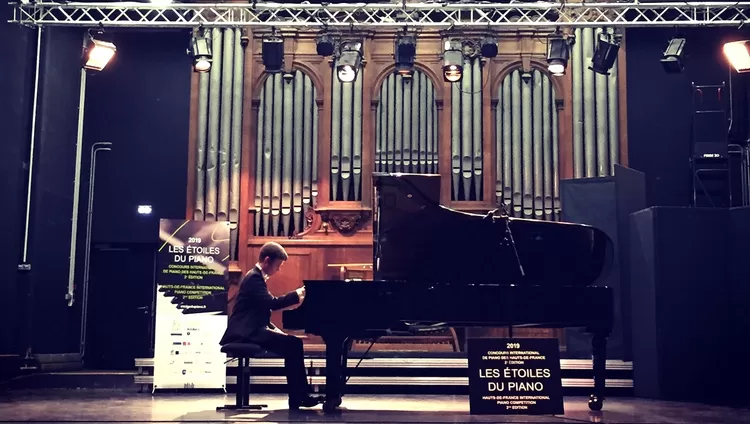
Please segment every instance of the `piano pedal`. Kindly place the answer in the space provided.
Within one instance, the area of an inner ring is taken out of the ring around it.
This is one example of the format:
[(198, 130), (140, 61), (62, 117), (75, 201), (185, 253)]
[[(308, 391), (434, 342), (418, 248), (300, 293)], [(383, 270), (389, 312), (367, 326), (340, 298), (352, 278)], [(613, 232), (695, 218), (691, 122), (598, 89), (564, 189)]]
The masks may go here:
[(594, 394), (591, 394), (588, 402), (589, 408), (594, 411), (599, 411), (602, 409), (603, 405), (603, 398), (601, 398)]

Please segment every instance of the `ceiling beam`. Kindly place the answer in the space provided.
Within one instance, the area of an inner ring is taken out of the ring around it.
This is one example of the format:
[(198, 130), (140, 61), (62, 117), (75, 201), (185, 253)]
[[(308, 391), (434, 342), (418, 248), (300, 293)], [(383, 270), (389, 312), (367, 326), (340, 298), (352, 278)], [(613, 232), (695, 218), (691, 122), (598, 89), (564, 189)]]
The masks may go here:
[(9, 22), (29, 26), (58, 26), (155, 28), (242, 27), (289, 28), (319, 30), (325, 27), (346, 30), (352, 28), (364, 29), (413, 28), (444, 30), (463, 28), (500, 30), (504, 29), (602, 27), (636, 27), (739, 26), (750, 23), (750, 2), (677, 2), (641, 3), (630, 1), (606, 3), (569, 1), (564, 3), (498, 3), (494, 4), (440, 3), (360, 3), (353, 4), (231, 3), (175, 3), (164, 5), (138, 2), (88, 3), (52, 3), (40, 2), (14, 5), (14, 16)]

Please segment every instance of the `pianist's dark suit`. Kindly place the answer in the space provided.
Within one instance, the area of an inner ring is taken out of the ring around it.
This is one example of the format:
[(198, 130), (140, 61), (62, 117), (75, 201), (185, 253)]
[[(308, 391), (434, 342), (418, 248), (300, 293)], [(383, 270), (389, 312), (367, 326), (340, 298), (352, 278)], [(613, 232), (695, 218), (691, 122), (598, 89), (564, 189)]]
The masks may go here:
[(249, 342), (257, 344), (267, 350), (284, 356), (290, 400), (298, 400), (307, 396), (309, 392), (304, 365), (303, 345), (300, 338), (271, 331), (273, 327), (270, 322), (271, 311), (280, 309), (299, 303), (299, 298), (295, 290), (278, 298), (270, 294), (265, 280), (260, 269), (256, 265), (242, 280), (233, 310), (228, 322), (227, 328), (220, 342), (221, 346), (233, 342)]

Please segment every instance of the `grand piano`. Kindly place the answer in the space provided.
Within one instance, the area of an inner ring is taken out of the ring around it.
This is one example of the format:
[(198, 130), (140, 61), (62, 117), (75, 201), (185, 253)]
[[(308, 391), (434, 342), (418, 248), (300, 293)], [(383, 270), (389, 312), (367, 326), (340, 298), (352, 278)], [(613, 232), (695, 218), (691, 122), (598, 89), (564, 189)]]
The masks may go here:
[(594, 388), (589, 400), (590, 409), (599, 410), (603, 407), (607, 339), (613, 327), (613, 293), (611, 288), (597, 285), (609, 272), (613, 256), (612, 241), (603, 231), (586, 225), (513, 218), (501, 210), (480, 214), (458, 211), (439, 204), (440, 177), (436, 175), (374, 173), (373, 246), (374, 281), (305, 280), (306, 298), (300, 307), (282, 312), (283, 328), (321, 336), (326, 345), (326, 378), (324, 411), (331, 412), (340, 406), (346, 383), (347, 353), (354, 339), (376, 339), (381, 336), (419, 330), (425, 326), (498, 327), (584, 328), (592, 339)]

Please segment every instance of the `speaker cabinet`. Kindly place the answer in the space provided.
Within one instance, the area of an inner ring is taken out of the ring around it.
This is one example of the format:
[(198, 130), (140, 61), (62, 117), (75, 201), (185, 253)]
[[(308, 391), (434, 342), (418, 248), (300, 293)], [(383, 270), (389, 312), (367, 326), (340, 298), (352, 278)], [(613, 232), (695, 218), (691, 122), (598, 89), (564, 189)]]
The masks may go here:
[[(732, 208), (729, 212), (730, 216), (731, 252), (729, 256), (730, 284), (730, 292), (732, 316), (732, 320), (729, 332), (734, 344), (736, 354), (734, 360), (738, 368), (738, 374), (737, 381), (745, 385), (750, 384), (750, 367), (743, 362), (750, 357), (750, 207), (742, 207), (740, 208)], [(750, 395), (742, 399), (744, 406), (750, 406)]]
[[(620, 300), (620, 261), (618, 255), (618, 236), (615, 177), (596, 177), (590, 178), (560, 180), (561, 216), (562, 221), (590, 225), (602, 230), (612, 239), (614, 250), (612, 267), (607, 278), (600, 281), (600, 285), (611, 287), (614, 292), (614, 308), (615, 324), (607, 344), (607, 357), (613, 359), (621, 359), (623, 355), (623, 342)], [(591, 352), (591, 345), (590, 336), (584, 333), (583, 329), (575, 328), (565, 328), (566, 346), (565, 357), (570, 358), (590, 358)]]
[[(604, 231), (613, 241), (614, 251), (613, 265), (608, 278), (600, 283), (613, 288), (615, 297), (615, 327), (608, 341), (608, 357), (612, 359), (632, 360), (630, 328), (631, 316), (630, 300), (629, 233), (629, 217), (631, 213), (647, 208), (645, 173), (615, 164), (615, 177), (600, 177), (562, 180), (560, 184), (562, 213), (561, 217), (563, 221), (591, 225)], [(566, 329), (567, 351), (565, 356), (588, 358), (590, 354), (590, 339), (578, 329)]]
[[(744, 357), (738, 355), (749, 340), (739, 337), (737, 320), (742, 310), (734, 298), (738, 293), (729, 265), (733, 252), (747, 250), (747, 241), (731, 237), (733, 211), (729, 209), (705, 208), (655, 207), (631, 214), (631, 277), (633, 354), (634, 358), (634, 392), (637, 397), (724, 404), (745, 401), (737, 390), (747, 385)], [(734, 272), (739, 276), (745, 269), (738, 266)], [(738, 219), (738, 225), (746, 225), (747, 220)], [(743, 288), (749, 282), (745, 278)]]

